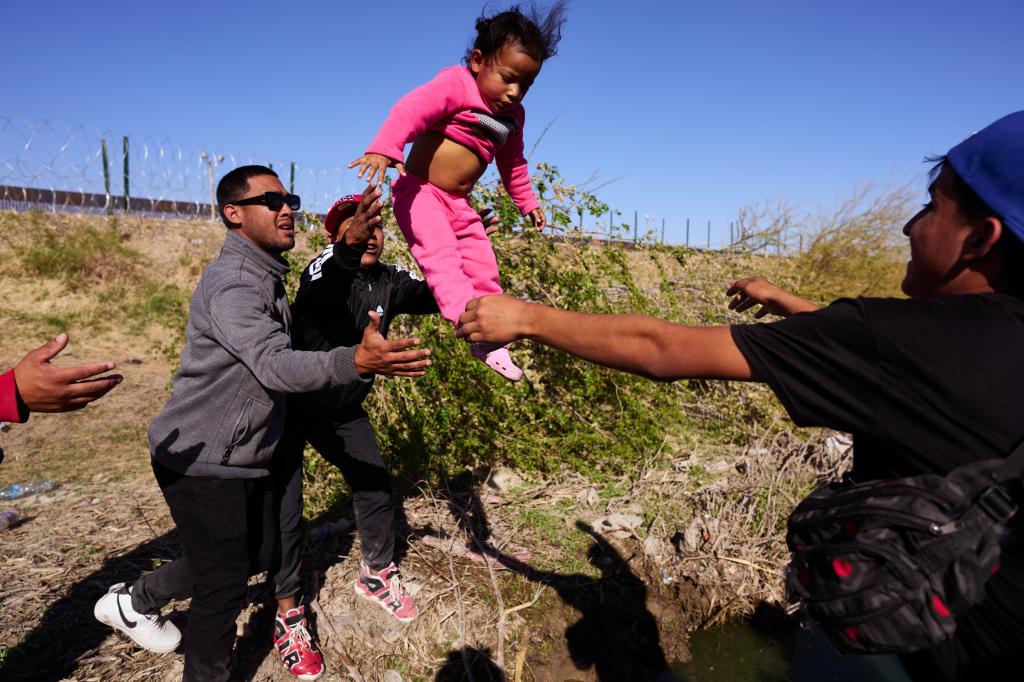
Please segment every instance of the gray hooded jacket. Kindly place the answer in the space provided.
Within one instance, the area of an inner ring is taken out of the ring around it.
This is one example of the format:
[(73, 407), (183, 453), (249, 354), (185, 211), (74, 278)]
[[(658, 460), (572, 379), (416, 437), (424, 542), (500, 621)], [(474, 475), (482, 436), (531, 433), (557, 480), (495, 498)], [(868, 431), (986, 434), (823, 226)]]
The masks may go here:
[(270, 255), (231, 229), (218, 257), (206, 268), (191, 298), (186, 343), (180, 357), (180, 369), (172, 379), (173, 395), (147, 431), (151, 454), (165, 466), (183, 475), (225, 478), (264, 477), (285, 423), (286, 394), (312, 391), (361, 381), (354, 364), (355, 347), (340, 347), (327, 352), (296, 351), (291, 349), (289, 305), (281, 278), (289, 269), (283, 260)]

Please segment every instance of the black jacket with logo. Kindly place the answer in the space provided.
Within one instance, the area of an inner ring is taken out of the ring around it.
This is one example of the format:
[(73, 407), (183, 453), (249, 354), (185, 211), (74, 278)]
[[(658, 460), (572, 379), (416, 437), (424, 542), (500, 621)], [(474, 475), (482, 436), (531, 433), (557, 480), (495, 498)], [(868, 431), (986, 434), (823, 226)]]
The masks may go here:
[[(321, 351), (358, 345), (369, 320), (368, 311), (375, 311), (381, 318), (381, 332), (386, 338), (392, 318), (400, 314), (429, 314), (438, 312), (438, 307), (426, 283), (400, 266), (379, 263), (368, 268), (360, 268), (359, 261), (366, 248), (352, 247), (342, 241), (328, 245), (320, 255), (310, 261), (302, 273), (298, 292), (292, 306), (292, 325), (293, 347), (298, 350)], [(340, 422), (361, 412), (361, 404), (373, 386), (371, 380), (331, 388), (303, 396), (301, 402), (306, 407)]]

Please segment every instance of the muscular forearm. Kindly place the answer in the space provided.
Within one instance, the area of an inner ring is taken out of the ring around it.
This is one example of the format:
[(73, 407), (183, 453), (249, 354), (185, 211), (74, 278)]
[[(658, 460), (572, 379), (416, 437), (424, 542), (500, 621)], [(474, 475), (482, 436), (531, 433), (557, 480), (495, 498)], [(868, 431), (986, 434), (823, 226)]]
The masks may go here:
[(733, 341), (728, 327), (694, 328), (640, 315), (603, 315), (571, 312), (534, 304), (522, 308), (522, 337), (531, 339), (595, 363), (658, 380), (674, 380), (684, 378), (720, 378), (746, 380), (755, 378), (749, 365)]
[(786, 292), (784, 296), (781, 296), (777, 304), (781, 310), (781, 314), (786, 317), (803, 312), (812, 312), (820, 309), (820, 306), (793, 294)]

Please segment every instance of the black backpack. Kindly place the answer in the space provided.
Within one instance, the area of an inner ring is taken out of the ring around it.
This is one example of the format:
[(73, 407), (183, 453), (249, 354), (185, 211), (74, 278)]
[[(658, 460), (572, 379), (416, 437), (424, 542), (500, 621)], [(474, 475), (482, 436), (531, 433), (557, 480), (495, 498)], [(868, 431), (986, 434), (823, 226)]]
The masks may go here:
[(849, 485), (833, 484), (820, 487), (798, 505), (788, 519), (787, 543), (793, 555), (785, 580), (791, 599), (800, 600), (841, 652), (853, 654), (907, 653), (936, 646), (955, 632), (957, 615), (983, 600), (987, 579), (999, 570), (1002, 548), (1014, 540), (1024, 460), (1024, 441), (1005, 459), (992, 459), (962, 465), (945, 475), (930, 474)]

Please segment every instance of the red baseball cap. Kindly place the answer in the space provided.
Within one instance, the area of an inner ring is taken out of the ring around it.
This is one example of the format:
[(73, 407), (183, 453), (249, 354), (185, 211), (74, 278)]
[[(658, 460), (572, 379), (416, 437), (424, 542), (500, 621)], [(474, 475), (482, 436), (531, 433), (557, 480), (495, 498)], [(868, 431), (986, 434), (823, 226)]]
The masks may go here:
[(336, 236), (342, 221), (354, 213), (359, 203), (362, 199), (362, 195), (356, 195), (350, 194), (342, 197), (336, 201), (326, 215), (324, 222), (324, 227), (332, 239)]

